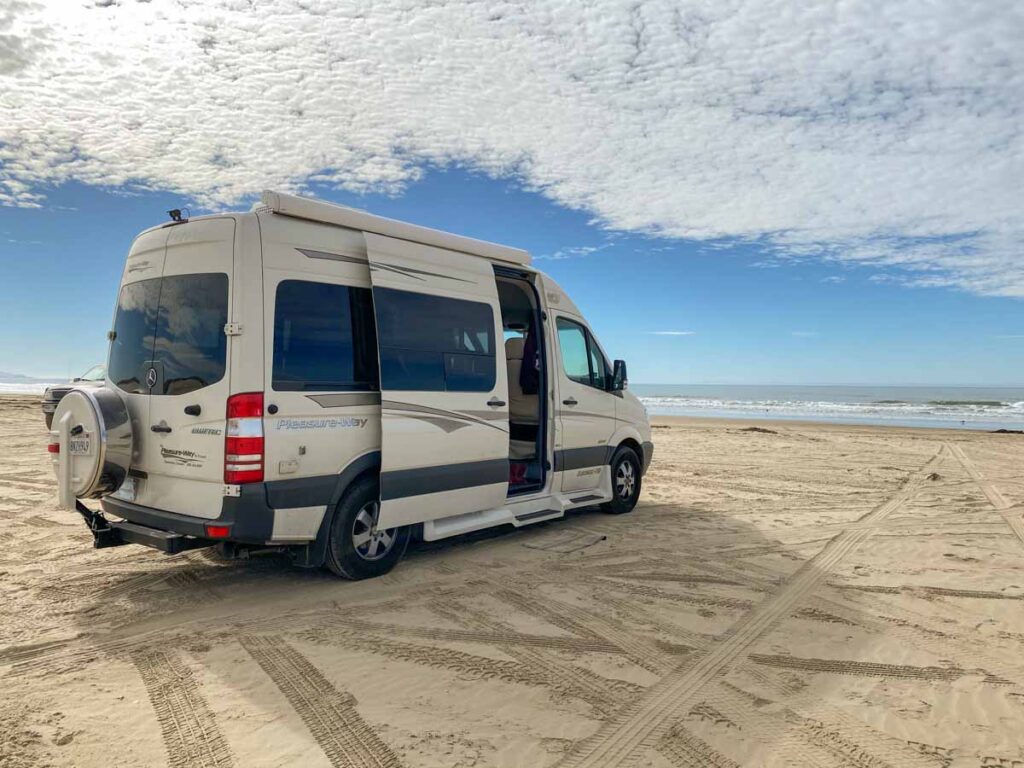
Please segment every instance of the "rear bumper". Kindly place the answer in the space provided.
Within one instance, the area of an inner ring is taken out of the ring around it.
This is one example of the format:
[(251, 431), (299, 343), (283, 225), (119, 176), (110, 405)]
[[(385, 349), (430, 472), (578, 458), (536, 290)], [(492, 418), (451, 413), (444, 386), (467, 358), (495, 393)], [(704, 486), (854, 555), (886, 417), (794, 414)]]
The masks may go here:
[(105, 513), (148, 528), (200, 538), (207, 538), (206, 525), (213, 525), (229, 528), (229, 535), (217, 539), (249, 544), (265, 544), (273, 539), (275, 510), (268, 506), (266, 492), (263, 484), (241, 485), (239, 497), (224, 497), (220, 514), (217, 518), (202, 518), (160, 510), (128, 502), (109, 496), (103, 498), (100, 503)]
[(141, 525), (126, 521), (108, 522), (108, 529), (96, 535), (93, 545), (99, 548), (123, 544), (140, 544), (170, 554), (177, 554), (184, 551), (214, 545), (214, 541), (207, 539), (190, 537)]

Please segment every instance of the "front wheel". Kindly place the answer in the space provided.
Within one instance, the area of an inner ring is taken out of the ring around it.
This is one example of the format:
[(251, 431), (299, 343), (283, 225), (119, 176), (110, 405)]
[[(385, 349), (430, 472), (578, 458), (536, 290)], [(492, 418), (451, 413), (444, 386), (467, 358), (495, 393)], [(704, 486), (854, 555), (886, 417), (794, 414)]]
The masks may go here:
[(612, 500), (601, 506), (604, 511), (614, 514), (623, 514), (632, 511), (636, 504), (641, 490), (641, 464), (639, 458), (634, 450), (627, 446), (623, 446), (618, 449), (611, 462)]
[(378, 529), (377, 524), (379, 509), (379, 487), (376, 481), (368, 478), (352, 487), (336, 508), (331, 524), (327, 550), (326, 565), (333, 573), (344, 578), (356, 580), (381, 576), (392, 570), (405, 553), (412, 529), (407, 525), (388, 529)]

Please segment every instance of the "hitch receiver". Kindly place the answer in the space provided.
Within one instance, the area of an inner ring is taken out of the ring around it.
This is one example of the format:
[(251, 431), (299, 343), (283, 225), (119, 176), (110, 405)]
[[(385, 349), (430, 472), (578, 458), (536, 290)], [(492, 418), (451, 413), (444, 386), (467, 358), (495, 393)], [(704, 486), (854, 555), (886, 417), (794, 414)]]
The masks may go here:
[(108, 521), (102, 513), (88, 508), (80, 500), (76, 500), (76, 510), (82, 515), (94, 537), (93, 546), (98, 549), (129, 544), (140, 544), (170, 554), (177, 554), (187, 550), (211, 546), (216, 542), (208, 539), (189, 536), (126, 521), (114, 522)]
[(82, 516), (93, 535), (93, 547), (98, 549), (128, 544), (121, 536), (119, 531), (113, 528), (101, 512), (93, 511), (83, 504), (80, 500), (75, 499), (75, 508)]

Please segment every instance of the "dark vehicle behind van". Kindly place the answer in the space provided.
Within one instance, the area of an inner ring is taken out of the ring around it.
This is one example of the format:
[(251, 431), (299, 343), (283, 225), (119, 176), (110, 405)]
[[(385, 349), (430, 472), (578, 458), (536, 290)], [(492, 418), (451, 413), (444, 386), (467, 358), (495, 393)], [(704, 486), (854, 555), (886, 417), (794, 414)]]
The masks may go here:
[(106, 366), (98, 363), (86, 371), (82, 376), (72, 379), (68, 384), (49, 387), (44, 392), (41, 405), (47, 428), (51, 428), (54, 413), (60, 400), (73, 388), (94, 387), (99, 387), (103, 385), (106, 373)]

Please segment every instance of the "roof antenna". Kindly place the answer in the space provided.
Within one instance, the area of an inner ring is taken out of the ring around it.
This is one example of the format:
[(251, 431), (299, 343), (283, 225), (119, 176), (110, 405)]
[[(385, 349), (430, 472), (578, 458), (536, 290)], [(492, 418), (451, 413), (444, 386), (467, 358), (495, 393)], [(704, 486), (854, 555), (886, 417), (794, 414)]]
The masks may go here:
[[(177, 223), (181, 223), (188, 220), (188, 215), (183, 217), (181, 209), (172, 209), (167, 212), (173, 222)], [(184, 209), (190, 214), (189, 208)]]

